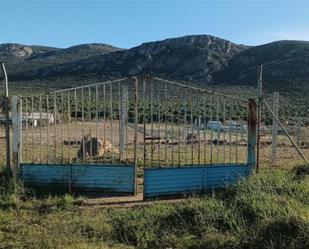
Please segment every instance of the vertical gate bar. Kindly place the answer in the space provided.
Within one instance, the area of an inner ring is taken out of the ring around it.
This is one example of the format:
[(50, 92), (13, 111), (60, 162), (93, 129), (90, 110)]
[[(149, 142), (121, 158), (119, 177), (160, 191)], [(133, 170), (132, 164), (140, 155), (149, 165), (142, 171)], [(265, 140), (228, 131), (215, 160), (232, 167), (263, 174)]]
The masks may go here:
[[(119, 162), (121, 162), (123, 158), (123, 148), (124, 148), (122, 140), (125, 138), (120, 136), (124, 136), (120, 133), (124, 132), (124, 127), (122, 122), (121, 111), (121, 95), (122, 97), (120, 86), (120, 82), (118, 82), (118, 116), (118, 136), (119, 134), (118, 139), (119, 144), (118, 148), (119, 150), (118, 158)], [(121, 127), (122, 125), (123, 127)]]
[(229, 135), (229, 162), (231, 165), (232, 161), (232, 136), (231, 132), (232, 126), (232, 105), (230, 102), (229, 107), (229, 129), (228, 127)]
[(40, 154), (40, 163), (42, 163), (42, 95), (39, 95), (39, 107), (40, 123), (40, 140), (39, 138), (40, 142), (39, 152)]
[(198, 165), (200, 165), (200, 158), (201, 150), (200, 141), (201, 143), (200, 134), (200, 125), (201, 121), (200, 108), (201, 107), (200, 104), (200, 96), (198, 92), (197, 94), (197, 103), (196, 107), (198, 108), (197, 124), (198, 136)]
[[(103, 112), (103, 117), (104, 121), (103, 126), (103, 132), (104, 142), (106, 145), (106, 117), (107, 119), (106, 110), (107, 103), (106, 96), (106, 86), (104, 83), (103, 88), (103, 98), (104, 102), (103, 105), (104, 103)], [(103, 155), (103, 163), (107, 162), (106, 161), (106, 148)]]
[(111, 130), (110, 135), (111, 133), (111, 160), (113, 164), (114, 162), (114, 156), (113, 152), (114, 154), (113, 147), (113, 134), (114, 136), (113, 131), (113, 86), (111, 82), (110, 85), (110, 118)]
[(68, 91), (68, 97), (67, 95), (68, 101), (68, 138), (69, 154), (69, 162), (71, 165), (71, 139), (70, 134), (71, 136), (70, 132), (71, 114), (71, 109), (70, 104), (71, 106), (70, 99), (70, 91)]
[(129, 88), (128, 84), (126, 81), (127, 87), (127, 96), (126, 109), (125, 126), (125, 135), (126, 133), (125, 142), (125, 163), (128, 163), (128, 152), (129, 148), (128, 144), (129, 146), (128, 131), (129, 114), (130, 108), (130, 103)]
[(226, 159), (226, 100), (224, 97), (223, 102), (223, 163), (225, 163)]
[(176, 94), (176, 106), (178, 107), (177, 114), (176, 118), (178, 127), (178, 164), (179, 168), (181, 164), (181, 112), (182, 114), (181, 107), (182, 109), (181, 103), (179, 98), (180, 94), (180, 90), (181, 89), (177, 88)]
[(171, 109), (170, 113), (171, 123), (171, 131), (172, 129), (171, 134), (171, 165), (174, 166), (174, 110), (175, 106), (173, 93), (171, 91)]
[(185, 105), (184, 114), (184, 135), (185, 151), (185, 165), (187, 165), (187, 156), (188, 158), (187, 154), (188, 152), (187, 149), (188, 151), (187, 144), (188, 140), (186, 139), (188, 139), (187, 124), (187, 96), (185, 93), (184, 100), (184, 107)]
[(54, 160), (57, 160), (57, 107), (56, 98), (56, 94), (54, 94), (54, 115), (55, 119), (54, 124), (54, 130), (55, 142), (54, 147), (55, 151), (54, 156)]
[[(177, 119), (178, 129), (178, 165), (180, 168), (181, 162), (181, 128), (180, 115), (180, 111), (178, 111)], [(182, 106), (178, 105), (179, 108)]]
[(96, 150), (97, 160), (97, 164), (99, 164), (99, 135), (99, 112), (98, 108), (99, 110), (98, 101), (98, 86), (96, 83), (95, 88), (96, 110), (96, 147), (97, 145)]
[(193, 117), (193, 101), (194, 97), (193, 92), (190, 100), (190, 117), (191, 121), (190, 119), (191, 125), (191, 165), (195, 164), (194, 163), (194, 143), (193, 145), (194, 136)]
[(138, 164), (137, 152), (138, 134), (138, 102), (139, 104), (138, 95), (138, 80), (135, 76), (135, 100), (134, 98), (135, 106), (135, 114), (134, 123), (135, 121), (134, 130), (134, 156), (135, 174), (135, 196), (137, 193), (137, 179), (136, 181), (137, 175), (137, 162)]
[(25, 152), (26, 162), (28, 162), (28, 124), (29, 120), (28, 119), (29, 115), (28, 110), (28, 97), (25, 97), (25, 110), (26, 120), (25, 135), (26, 139), (25, 148), (26, 146)]
[[(219, 162), (219, 148), (220, 132), (220, 128), (217, 127), (217, 136), (216, 151), (216, 161), (218, 165)], [(216, 99), (216, 124), (217, 122), (219, 126), (219, 124), (219, 98), (217, 94)]]
[(47, 153), (46, 158), (47, 156), (46, 161), (48, 165), (49, 163), (49, 121), (52, 120), (53, 120), (52, 117), (49, 112), (49, 95), (46, 95), (46, 111), (48, 118), (46, 132), (47, 137), (46, 142)]
[(81, 91), (81, 96), (82, 108), (81, 106), (82, 110), (82, 146), (83, 150), (82, 148), (83, 154), (83, 161), (84, 165), (86, 161), (85, 155), (86, 157), (85, 152), (85, 144), (84, 129), (84, 88), (82, 88)]
[(153, 95), (153, 82), (154, 81), (150, 80), (150, 114), (151, 130), (151, 154), (150, 165), (153, 166), (153, 162), (154, 148), (154, 143), (153, 145), (154, 141), (154, 137), (153, 130), (154, 132), (153, 125), (153, 100), (154, 102)]
[[(244, 143), (247, 139), (246, 135), (245, 122), (247, 122), (248, 107), (248, 103), (245, 107), (242, 102), (241, 105), (242, 109), (241, 122), (241, 126), (240, 126), (242, 133), (241, 143), (244, 144)], [(246, 157), (247, 152), (246, 151), (243, 155)], [(241, 161), (243, 161), (241, 156), (240, 162)], [(247, 147), (247, 144), (246, 145)], [(241, 151), (242, 153), (242, 150)]]
[(204, 118), (203, 127), (204, 143), (204, 164), (208, 163), (207, 162), (207, 136), (206, 132), (207, 120), (207, 97), (205, 93), (204, 98)]
[[(248, 122), (249, 118), (249, 100), (248, 103), (246, 107), (246, 120), (245, 120), (247, 125), (247, 129), (246, 127), (245, 132), (247, 132), (246, 137), (247, 141), (246, 145), (247, 147), (247, 149), (249, 145), (249, 141), (248, 132), (249, 129), (248, 124), (249, 120)], [(248, 159), (248, 149), (247, 150), (246, 155)]]
[[(213, 123), (211, 122), (210, 130), (211, 134), (209, 135), (211, 135), (210, 144), (210, 162), (212, 165), (213, 161), (213, 126), (212, 128)], [(211, 94), (210, 99), (210, 120), (213, 121), (213, 97)]]
[(64, 122), (65, 124), (64, 115), (64, 111), (65, 113), (64, 107), (65, 109), (64, 104), (64, 94), (65, 93), (61, 92), (61, 113), (62, 111), (60, 118), (61, 116), (62, 122), (61, 121), (62, 130), (61, 128), (62, 134), (61, 148), (62, 150), (62, 163), (64, 163)]
[(93, 142), (92, 137), (92, 131), (91, 127), (92, 119), (91, 114), (92, 116), (91, 107), (91, 87), (88, 87), (88, 107), (89, 123), (88, 123), (90, 138), (89, 142), (90, 144), (89, 143), (90, 151), (90, 161), (91, 165), (93, 162), (92, 157), (93, 151), (92, 140)]
[(144, 78), (143, 83), (143, 103), (142, 101), (143, 105), (143, 155), (144, 165), (142, 166), (146, 167), (147, 152), (146, 143), (146, 102), (147, 104), (146, 97), (146, 81)]
[(161, 165), (160, 158), (161, 148), (160, 143), (161, 145), (161, 129), (160, 131), (161, 127), (160, 125), (161, 119), (161, 90), (158, 85), (157, 89), (158, 93), (158, 116), (157, 118), (158, 122), (157, 126), (158, 124), (158, 135), (159, 139), (158, 142), (158, 146), (157, 165), (159, 168)]
[(255, 167), (256, 167), (256, 152), (255, 152), (257, 133), (256, 135), (257, 129), (257, 107), (256, 103), (253, 99), (249, 99), (248, 107), (249, 111), (248, 120), (248, 145), (247, 149), (248, 151), (247, 155), (248, 155), (247, 161), (249, 169), (249, 173), (253, 172)]
[(127, 136), (126, 131), (126, 124), (127, 114), (128, 104), (127, 106), (128, 98), (128, 86), (125, 82), (125, 84), (119, 84), (119, 153), (119, 160), (121, 161), (125, 161), (125, 155), (127, 140), (126, 141)]
[[(236, 133), (235, 135), (236, 139), (235, 154), (236, 154), (235, 157), (235, 161), (237, 165), (238, 162), (238, 130), (237, 119), (239, 124), (239, 115), (237, 110), (238, 104), (237, 102), (235, 106), (236, 116), (235, 115), (236, 126), (235, 133)], [(234, 102), (236, 102), (235, 100)]]
[(168, 141), (167, 134), (167, 128), (168, 116), (168, 112), (169, 106), (167, 100), (167, 84), (165, 81), (164, 90), (164, 94), (165, 98), (164, 96), (165, 108), (165, 166), (169, 165), (168, 164), (167, 153), (167, 145)]
[[(77, 91), (78, 90), (74, 89), (74, 99), (75, 115), (75, 120), (74, 124), (75, 128), (74, 134), (75, 132), (75, 144), (78, 145), (77, 127), (78, 112), (77, 101)], [(79, 157), (77, 154), (76, 159), (77, 164), (79, 161)], [(80, 145), (81, 147), (81, 144)]]
[[(71, 140), (70, 131), (71, 113), (71, 109), (70, 104), (71, 106), (70, 99), (70, 91), (71, 90), (67, 91), (67, 109), (68, 127), (68, 138), (67, 136), (69, 151), (69, 157), (68, 174), (68, 190), (71, 194), (71, 161)], [(63, 103), (63, 120), (65, 120), (65, 103)], [(62, 142), (63, 146), (64, 144), (64, 139)], [(64, 126), (63, 129), (64, 131)]]
[(31, 109), (32, 125), (32, 161), (34, 164), (35, 160), (35, 156), (34, 158), (35, 154), (34, 151), (35, 147), (34, 142), (34, 98), (35, 97), (31, 96)]

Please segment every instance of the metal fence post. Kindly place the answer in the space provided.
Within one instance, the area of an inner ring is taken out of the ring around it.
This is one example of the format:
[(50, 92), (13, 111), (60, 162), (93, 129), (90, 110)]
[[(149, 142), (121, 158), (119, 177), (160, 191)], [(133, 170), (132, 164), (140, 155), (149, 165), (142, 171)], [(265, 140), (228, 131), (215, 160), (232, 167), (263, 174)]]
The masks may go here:
[(257, 112), (257, 150), (256, 155), (257, 153), (256, 160), (256, 172), (260, 171), (259, 170), (260, 152), (260, 140), (261, 128), (262, 110), (263, 86), (262, 76), (263, 70), (263, 65), (261, 64), (258, 69), (258, 97), (257, 102), (258, 100), (257, 107), (258, 107)]
[(256, 103), (254, 99), (249, 99), (248, 101), (249, 106), (248, 121), (248, 142), (247, 151), (247, 161), (249, 169), (249, 171), (251, 174), (256, 166), (256, 154), (255, 150), (257, 138), (257, 107)]
[(11, 163), (11, 159), (10, 142), (10, 130), (9, 111), (9, 102), (8, 83), (8, 79), (4, 63), (2, 61), (1, 63), (1, 68), (4, 76), (5, 92), (4, 106), (5, 116), (5, 129), (6, 147), (6, 161), (7, 171), (10, 176)]
[[(272, 134), (272, 163), (275, 163), (276, 158), (277, 146), (278, 127), (278, 123), (274, 117), (273, 116)], [(274, 92), (273, 103), (273, 110), (276, 116), (277, 115), (278, 117), (279, 109), (279, 92)]]
[(134, 103), (134, 156), (135, 174), (135, 196), (137, 193), (137, 168), (138, 160), (137, 156), (138, 136), (138, 117), (139, 119), (138, 110), (138, 104), (139, 106), (138, 99), (138, 78), (136, 77), (134, 77), (135, 84), (134, 82), (135, 90)]
[(12, 118), (13, 132), (13, 157), (12, 172), (13, 178), (17, 178), (18, 173), (20, 164), (21, 162), (22, 140), (22, 106), (21, 99), (17, 96), (13, 96), (12, 100), (13, 100)]
[(120, 87), (121, 88), (120, 93), (120, 110), (119, 129), (119, 145), (120, 155), (120, 159), (122, 162), (125, 158), (126, 144), (127, 144), (126, 137), (126, 122), (128, 106), (128, 86), (126, 83), (122, 83)]

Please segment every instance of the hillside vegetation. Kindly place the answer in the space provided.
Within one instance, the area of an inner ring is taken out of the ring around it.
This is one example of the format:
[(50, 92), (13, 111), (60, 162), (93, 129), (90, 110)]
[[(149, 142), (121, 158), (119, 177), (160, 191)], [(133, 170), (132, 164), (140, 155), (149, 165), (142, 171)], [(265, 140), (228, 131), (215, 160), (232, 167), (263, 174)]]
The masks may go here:
[(223, 39), (207, 35), (194, 35), (146, 43), (130, 49), (122, 49), (104, 44), (85, 44), (63, 49), (39, 46), (30, 46), (18, 44), (0, 44), (0, 59), (6, 63), (10, 84), (11, 93), (29, 94), (30, 88), (32, 92), (43, 92), (80, 85), (94, 83), (110, 79), (140, 75), (149, 74), (183, 82), (187, 84), (197, 84), (203, 87), (224, 91), (231, 95), (239, 95), (243, 97), (256, 97), (257, 68), (258, 64), (264, 64), (263, 78), (264, 82), (264, 92), (269, 93), (279, 91), (284, 98), (282, 109), (289, 111), (288, 116), (309, 116), (307, 96), (309, 92), (309, 42), (303, 41), (279, 41), (259, 46), (248, 46), (236, 44)]
[(155, 204), (130, 208), (111, 208), (84, 206), (83, 198), (68, 195), (50, 196), (23, 189), (20, 184), (8, 182), (2, 177), (0, 191), (0, 248), (178, 248), (243, 248), (260, 249), (285, 248), (289, 249), (309, 247), (309, 172), (308, 167), (299, 167), (293, 170), (283, 171), (265, 172), (241, 181), (227, 190), (207, 197), (193, 198), (176, 203)]
[(264, 63), (264, 79), (269, 82), (269, 87), (277, 88), (282, 87), (289, 89), (298, 88), (308, 84), (309, 62), (309, 42), (303, 41), (279, 41), (259, 46), (251, 46), (239, 45), (223, 39), (207, 35), (194, 35), (146, 43), (130, 49), (122, 49), (104, 44), (85, 44), (64, 49), (39, 46), (31, 46), (16, 44), (0, 44), (0, 60), (4, 61), (7, 65), (11, 81), (15, 81), (22, 85), (29, 81), (42, 81), (46, 83), (56, 81), (74, 85), (76, 80), (86, 81), (90, 79), (115, 78), (149, 73), (179, 80), (190, 81), (207, 85), (211, 84), (228, 84), (248, 86), (255, 86), (257, 75), (257, 65)]

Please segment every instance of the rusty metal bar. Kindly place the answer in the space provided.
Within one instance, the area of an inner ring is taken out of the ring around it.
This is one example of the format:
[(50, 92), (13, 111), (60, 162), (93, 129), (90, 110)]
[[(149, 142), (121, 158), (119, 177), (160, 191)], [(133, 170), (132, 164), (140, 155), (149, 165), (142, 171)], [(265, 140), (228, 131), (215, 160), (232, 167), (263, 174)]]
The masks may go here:
[(254, 169), (256, 165), (256, 149), (255, 151), (256, 143), (256, 134), (257, 118), (256, 114), (257, 110), (257, 106), (255, 100), (253, 99), (249, 99), (248, 108), (248, 119), (247, 123), (248, 127), (248, 137), (247, 156), (247, 162), (251, 173)]

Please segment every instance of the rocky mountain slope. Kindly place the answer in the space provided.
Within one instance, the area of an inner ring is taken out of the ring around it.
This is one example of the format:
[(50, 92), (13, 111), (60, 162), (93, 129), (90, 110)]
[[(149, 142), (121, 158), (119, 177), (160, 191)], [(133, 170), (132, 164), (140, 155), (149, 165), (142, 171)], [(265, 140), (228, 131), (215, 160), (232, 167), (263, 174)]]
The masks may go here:
[(257, 67), (259, 63), (264, 63), (264, 79), (269, 82), (268, 87), (280, 87), (285, 89), (307, 87), (309, 76), (309, 42), (301, 41), (280, 41), (260, 46), (248, 46), (235, 44), (226, 40), (206, 35), (194, 35), (141, 44), (140, 46), (125, 50), (102, 44), (86, 44), (63, 49), (38, 46), (29, 46), (14, 44), (0, 44), (0, 59), (6, 63), (10, 79), (16, 86), (20, 86), (37, 84), (57, 87), (60, 82), (70, 85), (75, 85), (78, 81), (83, 82), (96, 81), (104, 79), (144, 74), (158, 75), (167, 78), (206, 84), (250, 85), (255, 87), (257, 76)]

